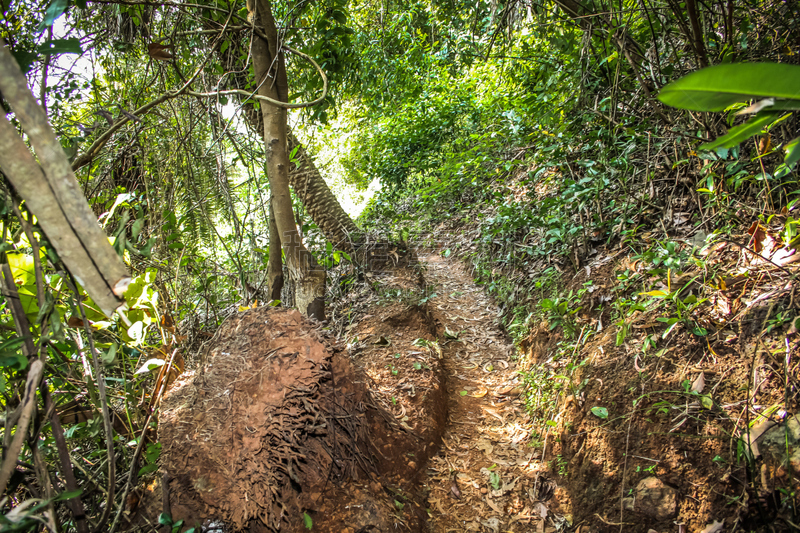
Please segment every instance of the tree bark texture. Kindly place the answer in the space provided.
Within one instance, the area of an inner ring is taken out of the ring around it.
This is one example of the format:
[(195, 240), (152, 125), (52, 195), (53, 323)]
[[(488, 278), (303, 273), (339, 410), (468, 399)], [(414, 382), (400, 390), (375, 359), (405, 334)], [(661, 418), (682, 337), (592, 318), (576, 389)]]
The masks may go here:
[(284, 280), (282, 266), (282, 253), (280, 236), (275, 219), (274, 211), (272, 205), (273, 198), (271, 194), (270, 197), (269, 222), (269, 254), (267, 282), (270, 300), (281, 300), (281, 294), (284, 284)]
[(28, 88), (26, 79), (4, 42), (0, 38), (0, 90), (30, 140), (36, 155), (36, 160), (4, 113), (0, 117), (0, 165), (17, 192), (27, 203), (62, 261), (104, 313), (110, 317), (122, 303), (121, 297), (130, 279), (125, 266), (109, 242), (90, 207), (63, 151), (43, 111)]
[(303, 145), (299, 141), (289, 129), (288, 131), (288, 147), (289, 153), (295, 152), (294, 161), (290, 163), (289, 182), (295, 193), (303, 204), (308, 214), (334, 248), (351, 254), (360, 242), (359, 229), (350, 217), (341, 206), (336, 197), (330, 189)]
[[(313, 258), (303, 245), (294, 221), (288, 178), (290, 165), (287, 148), (287, 113), (285, 109), (274, 106), (260, 101), (264, 128), (264, 137), (267, 165), (267, 172), (273, 197), (271, 205), (285, 258), (289, 276), (295, 287), (295, 303), (300, 312), (320, 320), (324, 320), (324, 301), (325, 271), (315, 265)], [(252, 54), (258, 94), (283, 102), (288, 101), (288, 84), (284, 56), (280, 51), (278, 35), (269, 0), (257, 0), (252, 4), (255, 11), (253, 18), (255, 24), (261, 28), (267, 37), (267, 42), (254, 34), (252, 46)]]

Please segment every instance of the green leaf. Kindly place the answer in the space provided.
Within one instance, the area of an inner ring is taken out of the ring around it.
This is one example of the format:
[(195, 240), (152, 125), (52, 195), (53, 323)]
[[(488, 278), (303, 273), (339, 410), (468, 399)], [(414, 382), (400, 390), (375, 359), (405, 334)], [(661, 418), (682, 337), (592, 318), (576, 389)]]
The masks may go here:
[(146, 474), (154, 471), (158, 469), (158, 464), (148, 464), (141, 468), (138, 473), (139, 476), (142, 476)]
[(68, 6), (68, 0), (53, 0), (47, 9), (44, 18), (40, 23), (37, 29), (38, 32), (42, 32), (48, 27), (52, 26), (55, 20), (61, 16), (66, 10)]
[(149, 372), (155, 369), (159, 368), (165, 364), (165, 361), (162, 359), (157, 359), (153, 358), (146, 361), (135, 373), (135, 375), (142, 374)]
[(311, 530), (313, 526), (313, 520), (307, 512), (303, 512), (303, 518), (306, 529)]
[(11, 352), (15, 351), (20, 348), (25, 341), (25, 337), (17, 336), (4, 341), (0, 345), (0, 352), (5, 352), (9, 351)]
[(151, 237), (142, 249), (138, 253), (143, 256), (148, 258), (151, 256), (153, 247), (156, 242), (156, 237)]
[(81, 495), (84, 489), (78, 489), (73, 491), (66, 491), (56, 496), (52, 501), (62, 501), (72, 499), (77, 497)]
[(788, 166), (792, 165), (797, 162), (800, 158), (800, 137), (798, 137), (789, 142), (785, 147), (786, 154), (784, 164)]
[(101, 359), (105, 365), (111, 365), (115, 362), (116, 358), (116, 354), (118, 349), (117, 343), (113, 343), (107, 352), (102, 354)]
[(28, 363), (27, 358), (23, 355), (19, 353), (15, 354), (0, 354), (0, 367), (7, 368), (16, 368), (20, 370), (25, 369)]
[(702, 404), (704, 408), (709, 409), (709, 410), (713, 408), (713, 401), (711, 397), (707, 395), (704, 395), (700, 397), (701, 404)]
[(77, 38), (69, 38), (67, 39), (61, 39), (49, 40), (44, 43), (38, 48), (38, 52), (45, 55), (60, 54), (72, 53), (73, 54), (81, 54), (83, 51), (80, 44), (80, 40)]
[(602, 419), (607, 419), (608, 417), (608, 412), (607, 408), (595, 406), (596, 407), (592, 407), (590, 411), (596, 416)]
[(706, 68), (688, 75), (664, 87), (660, 92), (658, 97), (663, 103), (678, 108), (699, 111), (721, 111), (733, 104), (750, 99), (767, 97), (800, 100), (800, 66), (774, 63), (745, 63), (743, 64), (724, 64)]
[(713, 150), (718, 147), (732, 148), (738, 145), (743, 141), (759, 133), (766, 127), (778, 118), (776, 113), (763, 112), (756, 115), (745, 123), (733, 128), (725, 135), (714, 140), (714, 141), (701, 145), (698, 149), (705, 150)]
[(25, 74), (29, 73), (32, 63), (38, 58), (38, 54), (35, 51), (23, 48), (21, 46), (17, 46), (10, 52), (19, 66), (21, 71)]
[(160, 525), (171, 526), (173, 525), (173, 521), (170, 515), (165, 513), (161, 513), (158, 518), (158, 521)]
[(131, 227), (131, 235), (134, 240), (136, 240), (141, 232), (145, 222), (144, 218), (139, 218), (134, 221)]

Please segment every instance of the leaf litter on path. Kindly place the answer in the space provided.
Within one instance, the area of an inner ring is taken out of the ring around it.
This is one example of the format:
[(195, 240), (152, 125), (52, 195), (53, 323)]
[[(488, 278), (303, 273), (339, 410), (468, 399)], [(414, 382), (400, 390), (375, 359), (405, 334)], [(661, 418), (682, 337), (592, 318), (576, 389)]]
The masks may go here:
[[(543, 531), (557, 523), (547, 521), (547, 514), (559, 513), (554, 500), (540, 501), (531, 497), (537, 484), (542, 485), (546, 468), (536, 460), (537, 451), (530, 447), (530, 420), (520, 396), (521, 388), (513, 345), (497, 324), (498, 310), (474, 283), (471, 277), (457, 261), (434, 254), (419, 258), (426, 269), (426, 281), (439, 296), (432, 298), (433, 314), (448, 342), (442, 346), (444, 370), (447, 374), (448, 421), (439, 454), (431, 458), (425, 483), (430, 491), (430, 527), (434, 533), (454, 531), (510, 532)], [(444, 498), (457, 478), (460, 499)], [(447, 295), (459, 294), (464, 295), (456, 300)]]

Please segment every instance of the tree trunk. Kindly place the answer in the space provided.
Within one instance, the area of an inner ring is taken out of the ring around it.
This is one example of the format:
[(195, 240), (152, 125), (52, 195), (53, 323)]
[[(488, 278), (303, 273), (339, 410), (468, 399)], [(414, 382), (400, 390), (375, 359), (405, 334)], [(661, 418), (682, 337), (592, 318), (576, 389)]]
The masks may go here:
[(289, 174), (289, 182), (295, 193), (301, 201), (309, 215), (335, 249), (350, 253), (354, 251), (360, 241), (360, 230), (341, 206), (337, 199), (330, 189), (306, 150), (289, 129), (288, 134), (288, 149), (290, 153), (296, 151), (293, 160), (297, 163), (291, 163)]
[[(310, 217), (334, 248), (351, 254), (361, 241), (360, 230), (341, 205), (336, 197), (330, 189), (305, 148), (292, 132), (291, 128), (287, 128), (288, 140), (287, 149), (289, 153), (297, 149), (289, 168), (289, 184), (303, 204)], [(257, 109), (248, 105), (245, 114), (246, 123), (252, 128), (264, 123)]]
[[(271, 205), (285, 258), (290, 280), (295, 286), (295, 303), (300, 312), (324, 321), (324, 291), (326, 274), (324, 270), (316, 266), (313, 258), (302, 243), (294, 221), (288, 178), (290, 164), (287, 149), (287, 110), (261, 101), (267, 164), (267, 172), (273, 197)], [(277, 32), (269, 0), (258, 0), (252, 3), (255, 13), (253, 19), (255, 25), (263, 30), (268, 42), (255, 35), (253, 36), (252, 53), (255, 76), (258, 87), (258, 94), (283, 102), (288, 101), (288, 85), (284, 57), (280, 52)]]
[(281, 240), (275, 219), (274, 210), (272, 206), (273, 197), (270, 193), (269, 224), (269, 256), (267, 282), (270, 299), (275, 300), (281, 300), (281, 294), (284, 284), (282, 265)]

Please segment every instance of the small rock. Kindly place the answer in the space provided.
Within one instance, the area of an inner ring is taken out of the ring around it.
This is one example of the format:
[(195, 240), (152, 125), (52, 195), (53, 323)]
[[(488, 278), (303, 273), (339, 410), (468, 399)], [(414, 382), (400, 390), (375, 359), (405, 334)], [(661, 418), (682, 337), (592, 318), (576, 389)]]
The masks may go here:
[(665, 520), (675, 516), (677, 509), (677, 491), (673, 488), (666, 485), (656, 477), (649, 477), (640, 481), (636, 488), (633, 497), (623, 499), (623, 508), (651, 517), (657, 520)]
[(758, 440), (759, 447), (766, 459), (771, 459), (777, 463), (786, 466), (787, 445), (789, 452), (789, 461), (794, 472), (800, 470), (800, 423), (796, 416), (792, 416), (783, 423), (772, 427), (763, 433)]
[(486, 494), (488, 493), (488, 489), (485, 487), (481, 487), (480, 492), (485, 495)]
[(413, 470), (416, 470), (416, 463), (413, 461), (409, 461), (408, 464), (409, 468)]

